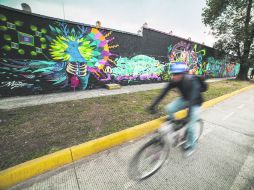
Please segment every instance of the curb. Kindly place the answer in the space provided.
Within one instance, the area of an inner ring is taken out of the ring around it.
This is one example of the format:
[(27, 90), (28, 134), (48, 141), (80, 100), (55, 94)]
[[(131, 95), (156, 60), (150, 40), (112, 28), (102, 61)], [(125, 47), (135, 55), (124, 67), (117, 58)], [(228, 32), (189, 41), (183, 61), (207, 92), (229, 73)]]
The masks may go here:
[[(37, 175), (41, 174), (67, 164), (73, 163), (73, 162), (90, 155), (94, 154), (131, 140), (145, 135), (152, 132), (158, 128), (162, 122), (164, 117), (150, 121), (127, 129), (105, 136), (91, 141), (64, 149), (51, 154), (40, 157), (30, 161), (28, 161), (2, 171), (0, 171), (0, 189), (4, 189), (26, 180)], [(212, 106), (228, 98), (247, 90), (254, 88), (254, 84), (250, 86), (246, 87), (228, 94), (219, 97), (205, 102), (202, 106), (202, 108), (207, 108)], [(186, 114), (186, 110), (184, 110), (176, 113), (175, 115), (177, 119), (183, 118)]]

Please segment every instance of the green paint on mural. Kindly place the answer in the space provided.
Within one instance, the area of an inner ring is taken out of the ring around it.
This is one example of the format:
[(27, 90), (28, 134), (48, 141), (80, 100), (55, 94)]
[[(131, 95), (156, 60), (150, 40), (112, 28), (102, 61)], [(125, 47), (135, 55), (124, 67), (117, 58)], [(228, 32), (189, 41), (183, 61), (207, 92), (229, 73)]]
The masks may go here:
[(170, 65), (170, 63), (166, 63), (164, 67), (164, 71), (162, 75), (162, 79), (166, 81), (169, 81), (171, 77), (169, 65)]
[(24, 23), (20, 21), (16, 21), (14, 22), (16, 26), (21, 26), (19, 27), (23, 26)]
[(10, 69), (11, 71), (11, 68), (5, 67), (1, 67), (1, 69), (9, 71)]
[(95, 62), (98, 60), (93, 57), (101, 54), (97, 51), (94, 51), (94, 47), (91, 46), (90, 41), (89, 41), (85, 38), (77, 39), (73, 36), (68, 36), (67, 38), (63, 36), (57, 36), (55, 40), (54, 39), (50, 46), (51, 47), (50, 52), (54, 60), (60, 60), (67, 61), (72, 60), (72, 53), (71, 53), (73, 49), (71, 49), (73, 45), (82, 44), (78, 46), (76, 46), (79, 52), (83, 58), (88, 61), (87, 64), (89, 66), (94, 66), (94, 60)]
[(65, 53), (65, 52), (68, 47), (67, 43), (64, 41), (67, 39), (61, 36), (57, 36), (56, 39), (54, 39), (50, 46), (51, 48), (50, 50), (49, 48), (52, 57), (53, 57), (54, 60), (59, 60), (68, 61), (70, 59), (70, 55)]
[(44, 28), (42, 28), (41, 31), (41, 33), (46, 34), (47, 32), (48, 31)]
[(20, 44), (26, 44), (24, 45), (34, 46), (34, 37), (31, 35), (26, 33), (18, 32), (18, 39)]
[(7, 19), (5, 15), (1, 14), (0, 15), (0, 20), (3, 21), (7, 21)]
[(208, 57), (207, 62), (208, 62), (206, 67), (208, 74), (212, 76), (213, 77), (228, 77), (236, 76), (239, 72), (240, 68), (240, 64), (232, 64), (225, 59), (223, 60), (216, 59), (213, 57)]
[(27, 68), (21, 68), (23, 69), (18, 69), (18, 71), (23, 72), (27, 71)]
[(54, 85), (59, 84), (65, 81), (66, 80), (66, 76), (64, 77), (60, 78), (62, 79), (56, 80), (50, 80), (52, 81), (56, 81), (52, 84), (56, 84)]
[(52, 71), (55, 67), (56, 66), (51, 66), (53, 67), (50, 67), (38, 69), (32, 72), (33, 73), (48, 73)]
[(34, 51), (32, 51), (29, 53), (33, 56), (36, 56), (38, 54)]
[(148, 76), (153, 76), (153, 78), (159, 78), (160, 75), (164, 72), (164, 68), (165, 66), (161, 64), (158, 60), (155, 60), (155, 59), (145, 55), (139, 55), (130, 59), (126, 58), (121, 58), (121, 57), (115, 60), (116, 64), (117, 63), (115, 68), (112, 68), (112, 76), (117, 77), (122, 77), (131, 76), (130, 78), (136, 79), (134, 78), (138, 77), (142, 80), (143, 79), (139, 77), (145, 77), (143, 78), (149, 79), (150, 77)]
[(28, 65), (35, 66), (42, 66), (55, 65), (56, 63), (57, 62), (49, 61), (34, 61)]
[(26, 52), (22, 49), (19, 49), (18, 52), (19, 54), (24, 55), (25, 53)]
[(93, 39), (94, 39), (95, 35), (92, 33), (91, 33), (87, 35), (89, 36), (89, 37)]
[(6, 34), (4, 34), (4, 39), (8, 41), (11, 41), (12, 40), (10, 35)]
[(45, 44), (41, 44), (41, 48), (44, 49), (48, 48), (47, 47), (47, 45)]
[(37, 31), (37, 27), (33, 25), (31, 25), (30, 28), (32, 31)]
[(40, 38), (40, 41), (43, 43), (47, 42), (46, 41), (46, 39), (44, 38)]
[(237, 63), (234, 68), (235, 70), (235, 75), (238, 75), (240, 70), (240, 65), (241, 64)]
[(6, 45), (1, 48), (7, 51), (10, 51), (11, 49), (12, 48), (8, 45)]
[(5, 26), (0, 26), (0, 30), (2, 31), (6, 31), (8, 28)]
[(172, 48), (172, 45), (169, 45), (168, 50), (168, 52), (171, 52)]

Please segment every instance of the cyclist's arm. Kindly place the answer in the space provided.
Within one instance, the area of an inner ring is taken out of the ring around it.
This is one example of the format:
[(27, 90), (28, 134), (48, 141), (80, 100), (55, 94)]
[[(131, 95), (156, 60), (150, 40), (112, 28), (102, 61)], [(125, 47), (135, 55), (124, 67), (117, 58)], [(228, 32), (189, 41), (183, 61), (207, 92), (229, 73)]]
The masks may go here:
[(171, 82), (169, 82), (165, 89), (161, 92), (161, 93), (153, 102), (150, 107), (151, 108), (155, 108), (158, 103), (159, 105), (159, 103), (166, 95), (168, 91), (176, 86), (175, 83)]

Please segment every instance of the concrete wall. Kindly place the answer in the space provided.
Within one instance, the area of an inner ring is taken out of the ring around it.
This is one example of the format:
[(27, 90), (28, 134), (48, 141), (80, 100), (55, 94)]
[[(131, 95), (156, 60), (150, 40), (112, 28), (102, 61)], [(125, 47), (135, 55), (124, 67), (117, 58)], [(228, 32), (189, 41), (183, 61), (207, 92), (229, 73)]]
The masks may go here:
[(158, 31), (148, 28), (143, 28), (142, 36), (120, 31), (104, 28), (96, 28), (92, 26), (56, 19), (34, 14), (24, 13), (20, 11), (2, 6), (0, 6), (0, 77), (0, 97), (9, 96), (14, 96), (75, 90), (84, 90), (101, 87), (106, 83), (117, 82), (115, 83), (126, 84), (167, 81), (170, 74), (168, 70), (170, 62), (175, 61), (184, 61), (189, 67), (191, 73), (205, 75), (208, 77), (218, 77), (235, 76), (239, 71), (239, 65), (231, 64), (229, 58), (221, 55), (212, 48)]

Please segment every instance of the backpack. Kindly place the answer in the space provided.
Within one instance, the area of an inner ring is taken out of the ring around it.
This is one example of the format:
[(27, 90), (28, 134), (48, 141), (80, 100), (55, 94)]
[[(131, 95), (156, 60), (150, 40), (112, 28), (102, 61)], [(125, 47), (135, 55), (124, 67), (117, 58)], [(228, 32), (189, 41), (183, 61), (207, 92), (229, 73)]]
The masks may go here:
[(196, 75), (196, 77), (200, 84), (200, 92), (206, 92), (208, 89), (208, 84), (205, 80), (205, 77), (200, 75)]

